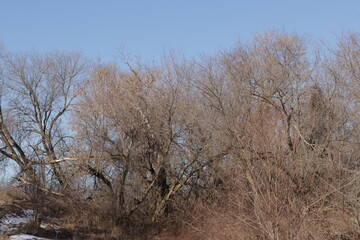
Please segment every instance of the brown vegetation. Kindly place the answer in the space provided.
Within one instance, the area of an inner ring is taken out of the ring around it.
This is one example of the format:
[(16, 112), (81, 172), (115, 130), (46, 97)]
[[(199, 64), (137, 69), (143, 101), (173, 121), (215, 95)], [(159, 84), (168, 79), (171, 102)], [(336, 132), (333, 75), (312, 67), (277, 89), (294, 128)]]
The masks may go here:
[(56, 53), (43, 56), (20, 56), (8, 53), (2, 55), (3, 80), (0, 119), (0, 151), (3, 161), (14, 161), (20, 170), (16, 177), (28, 196), (28, 201), (37, 214), (58, 216), (63, 227), (72, 230), (74, 238), (101, 238), (159, 239), (360, 239), (360, 187), (359, 142), (360, 36), (349, 34), (340, 39), (336, 49), (320, 48), (298, 35), (271, 32), (255, 36), (251, 44), (237, 44), (233, 49), (196, 61), (189, 61), (169, 56), (158, 67), (124, 61), (127, 71), (114, 64), (89, 65), (78, 55)]

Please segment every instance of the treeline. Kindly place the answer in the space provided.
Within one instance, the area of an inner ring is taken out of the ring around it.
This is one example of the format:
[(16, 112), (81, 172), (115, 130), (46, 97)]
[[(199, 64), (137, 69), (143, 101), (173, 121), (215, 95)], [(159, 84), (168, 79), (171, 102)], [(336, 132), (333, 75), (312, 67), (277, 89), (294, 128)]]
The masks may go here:
[(334, 49), (312, 42), (304, 37), (285, 33), (270, 32), (256, 35), (248, 44), (238, 44), (229, 50), (197, 60), (189, 60), (170, 55), (164, 58), (161, 64), (153, 65), (134, 62), (124, 58), (121, 66), (114, 63), (94, 64), (76, 53), (16, 54), (1, 50), (0, 161), (11, 161), (17, 165), (16, 185), (23, 186), (37, 214), (45, 214), (45, 206), (52, 209), (52, 214), (65, 214), (69, 219), (91, 231), (101, 229), (117, 234), (133, 231), (145, 231), (146, 226), (158, 230), (154, 235), (169, 234), (169, 229), (181, 239), (355, 239), (360, 236), (360, 166), (359, 162), (360, 84), (360, 35), (348, 34), (341, 37)]

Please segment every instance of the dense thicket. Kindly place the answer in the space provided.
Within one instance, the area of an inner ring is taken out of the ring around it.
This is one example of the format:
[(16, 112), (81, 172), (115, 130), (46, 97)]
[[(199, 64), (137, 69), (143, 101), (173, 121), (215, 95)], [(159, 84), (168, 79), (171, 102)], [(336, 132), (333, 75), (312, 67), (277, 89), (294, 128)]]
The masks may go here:
[(18, 167), (17, 179), (30, 191), (32, 201), (38, 207), (40, 199), (54, 199), (53, 204), (65, 204), (72, 218), (90, 227), (103, 225), (109, 230), (120, 229), (128, 231), (160, 222), (182, 222), (178, 238), (207, 239), (348, 239), (360, 237), (360, 168), (359, 161), (360, 37), (355, 34), (344, 35), (333, 49), (310, 43), (302, 36), (272, 32), (255, 36), (250, 43), (236, 45), (233, 49), (199, 60), (185, 60), (170, 56), (157, 66), (123, 61), (128, 68), (124, 69), (113, 63), (96, 65), (87, 63), (79, 54), (52, 53), (44, 55), (18, 55), (3, 51), (1, 55), (1, 72), (0, 151), (2, 161), (13, 161)]

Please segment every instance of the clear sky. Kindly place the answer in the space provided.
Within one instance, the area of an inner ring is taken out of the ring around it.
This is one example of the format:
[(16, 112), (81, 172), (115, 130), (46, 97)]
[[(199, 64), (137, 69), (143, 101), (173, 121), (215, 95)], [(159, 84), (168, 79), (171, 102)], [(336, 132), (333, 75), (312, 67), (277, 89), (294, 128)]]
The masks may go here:
[(158, 60), (165, 50), (173, 50), (191, 57), (204, 53), (213, 53), (220, 49), (229, 48), (238, 40), (249, 40), (254, 33), (269, 30), (278, 30), (310, 35), (316, 39), (321, 38), (334, 43), (335, 34), (339, 34), (343, 31), (360, 31), (360, 1), (335, 0), (227, 0), (97, 0), (0, 0), (0, 41), (11, 51), (23, 51), (78, 50), (93, 58), (100, 58), (106, 61), (111, 60), (117, 55), (122, 46), (128, 53), (140, 56), (144, 61)]

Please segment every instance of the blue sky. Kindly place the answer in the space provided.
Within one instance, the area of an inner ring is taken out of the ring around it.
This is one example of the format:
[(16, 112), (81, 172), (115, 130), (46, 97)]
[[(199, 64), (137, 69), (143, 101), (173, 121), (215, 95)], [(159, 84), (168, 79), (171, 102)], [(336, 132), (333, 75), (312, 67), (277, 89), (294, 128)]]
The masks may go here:
[(177, 0), (131, 0), (96, 0), (0, 0), (0, 40), (8, 50), (17, 52), (63, 50), (68, 51), (79, 50), (89, 57), (94, 58), (100, 58), (106, 61), (113, 60), (122, 46), (130, 54), (140, 56), (144, 61), (158, 60), (165, 50), (173, 50), (191, 57), (204, 53), (212, 54), (218, 50), (231, 47), (237, 40), (248, 41), (254, 33), (270, 30), (279, 30), (306, 34), (317, 39), (324, 39), (332, 44), (337, 35), (344, 31), (359, 31), (360, 23), (360, 1), (310, 0), (285, 1), (269, 0), (265, 1), (247, 0)]

